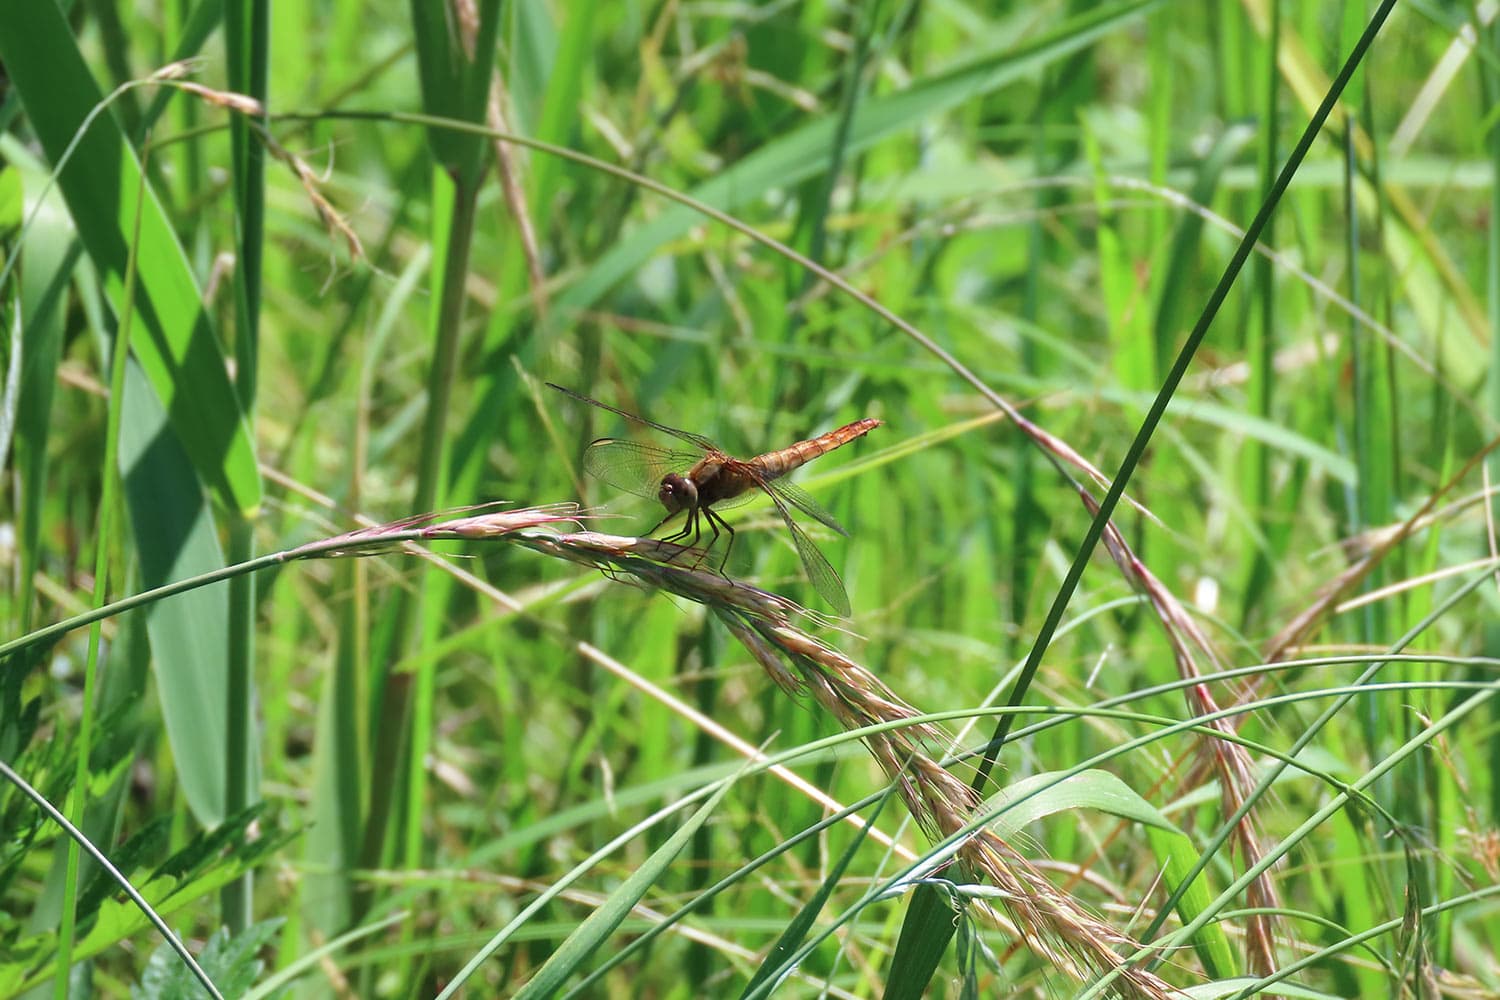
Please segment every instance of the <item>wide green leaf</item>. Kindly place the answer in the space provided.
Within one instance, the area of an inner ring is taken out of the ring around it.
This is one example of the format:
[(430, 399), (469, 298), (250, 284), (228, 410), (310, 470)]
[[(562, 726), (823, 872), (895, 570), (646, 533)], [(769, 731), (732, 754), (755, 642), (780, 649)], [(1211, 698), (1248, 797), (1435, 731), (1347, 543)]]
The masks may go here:
[(87, 252), (99, 270), (112, 303), (121, 307), (129, 247), (138, 238), (138, 283), (134, 302), (141, 328), (131, 345), (197, 471), (224, 505), (250, 515), (260, 504), (261, 486), (252, 443), (227, 374), (223, 353), (211, 320), (170, 222), (151, 188), (142, 182), (140, 162), (111, 113), (96, 114), (102, 97), (55, 2), (0, 3), (0, 58), (28, 113), (28, 120), (57, 172), (57, 180)]
[[(227, 583), (192, 590), (159, 602), (146, 611), (157, 694), (183, 790), (196, 818), (209, 827), (217, 824), (225, 814), (226, 759), (224, 742), (229, 664)], [(132, 365), (128, 372), (120, 435), (120, 466), (144, 586), (148, 588), (218, 569), (225, 564), (207, 498), (175, 436), (166, 433), (166, 418), (139, 369)]]
[[(1007, 841), (1017, 835), (1027, 824), (1061, 812), (1088, 809), (1104, 812), (1142, 825), (1163, 872), (1164, 881), (1169, 890), (1175, 890), (1200, 856), (1192, 842), (1179, 828), (1117, 776), (1102, 770), (1089, 770), (1076, 774), (1040, 773), (1014, 783), (990, 799), (989, 807), (1004, 809), (991, 826), (995, 833)], [(1207, 923), (1192, 942), (1201, 960), (1214, 976), (1232, 975), (1236, 970), (1235, 954), (1219, 924)], [(1178, 912), (1185, 924), (1206, 910), (1212, 897), (1202, 879), (1194, 881), (1179, 901)]]

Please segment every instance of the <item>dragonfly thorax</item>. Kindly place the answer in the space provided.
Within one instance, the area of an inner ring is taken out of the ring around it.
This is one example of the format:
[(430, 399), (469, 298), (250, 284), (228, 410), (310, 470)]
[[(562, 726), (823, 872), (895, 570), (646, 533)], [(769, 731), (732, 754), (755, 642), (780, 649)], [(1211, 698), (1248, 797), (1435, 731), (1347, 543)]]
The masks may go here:
[(698, 492), (696, 484), (689, 478), (674, 473), (663, 477), (658, 493), (658, 498), (669, 516), (683, 510), (692, 510), (698, 506)]

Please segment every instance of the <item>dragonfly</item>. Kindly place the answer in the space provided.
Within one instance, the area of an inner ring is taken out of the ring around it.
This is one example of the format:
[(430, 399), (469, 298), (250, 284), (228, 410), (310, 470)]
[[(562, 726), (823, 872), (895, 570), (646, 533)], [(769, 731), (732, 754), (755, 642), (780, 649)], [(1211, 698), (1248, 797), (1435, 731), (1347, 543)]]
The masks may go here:
[(595, 439), (584, 453), (583, 466), (590, 474), (616, 488), (661, 503), (667, 513), (647, 534), (654, 533), (679, 513), (687, 514), (680, 530), (662, 540), (698, 546), (704, 524), (712, 534), (704, 551), (711, 550), (723, 530), (729, 537), (719, 569), (727, 562), (735, 532), (719, 512), (744, 503), (759, 494), (768, 497), (789, 531), (813, 589), (843, 618), (851, 611), (844, 585), (826, 558), (791, 516), (794, 508), (843, 536), (849, 533), (805, 491), (783, 477), (813, 459), (861, 437), (883, 423), (878, 419), (864, 418), (818, 436), (745, 460), (734, 458), (704, 436), (658, 423), (549, 382), (548, 386), (575, 399), (670, 436), (690, 446), (692, 450), (612, 438)]

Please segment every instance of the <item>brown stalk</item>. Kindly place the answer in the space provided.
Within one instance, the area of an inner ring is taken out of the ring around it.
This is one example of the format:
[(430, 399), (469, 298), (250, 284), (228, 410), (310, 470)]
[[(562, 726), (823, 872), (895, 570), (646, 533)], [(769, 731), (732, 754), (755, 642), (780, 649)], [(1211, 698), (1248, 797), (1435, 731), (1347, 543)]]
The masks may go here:
[[(1193, 649), (1201, 650), (1216, 671), (1221, 665), (1211, 643), (1175, 597), (1132, 551), (1112, 522), (1106, 526), (1102, 538), (1107, 550), (1125, 578), (1146, 597), (1167, 638), (1180, 676), (1185, 680), (1202, 677)], [(1203, 783), (1210, 772), (1218, 778), (1223, 815), (1234, 816), (1256, 785), (1248, 752), (1233, 740), (1203, 737), (1199, 755), (1186, 781), (1190, 785)], [(1268, 911), (1247, 916), (1246, 937), (1251, 968), (1264, 977), (1276, 972), (1275, 923)], [(1265, 856), (1252, 814), (1248, 811), (1232, 832), (1233, 841), (1247, 870)], [(1268, 869), (1246, 887), (1248, 906), (1269, 910), (1279, 907), (1279, 899)], [(1207, 686), (1199, 681), (1185, 689), (1190, 710), (1201, 716), (1211, 716), (1221, 710)], [(1236, 726), (1227, 718), (1218, 718), (1208, 724), (1213, 729), (1231, 736)], [(1079, 494), (1090, 513), (1097, 513), (1097, 504), (1084, 489)]]
[[(915, 721), (919, 714), (865, 668), (794, 624), (794, 617), (808, 614), (787, 599), (700, 568), (701, 551), (656, 540), (587, 532), (564, 534), (522, 532), (513, 537), (518, 543), (551, 555), (594, 566), (617, 578), (629, 577), (649, 588), (666, 590), (709, 607), (783, 692), (809, 698), (848, 730), (892, 721), (909, 724), (862, 737), (869, 751), (893, 782), (910, 812), (929, 836), (939, 841), (962, 833), (980, 811), (980, 797), (938, 762), (944, 735), (935, 727)], [(970, 830), (956, 857), (974, 881), (986, 881), (997, 890), (991, 901), (1004, 911), (1033, 952), (1081, 983), (1099, 975), (1113, 975), (1115, 995), (1136, 998), (1180, 997), (1182, 993), (1152, 973), (1125, 962), (1118, 950), (1136, 951), (1140, 946), (1059, 890), (1019, 852), (990, 829)]]

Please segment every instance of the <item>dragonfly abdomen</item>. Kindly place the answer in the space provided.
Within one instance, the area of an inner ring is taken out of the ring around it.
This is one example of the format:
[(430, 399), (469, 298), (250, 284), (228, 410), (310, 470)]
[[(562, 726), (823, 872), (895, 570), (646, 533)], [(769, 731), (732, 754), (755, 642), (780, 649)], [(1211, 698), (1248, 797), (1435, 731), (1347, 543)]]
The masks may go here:
[(813, 438), (801, 441), (782, 449), (758, 456), (750, 461), (769, 479), (781, 477), (818, 457), (861, 437), (880, 425), (883, 421), (873, 418), (864, 418)]

